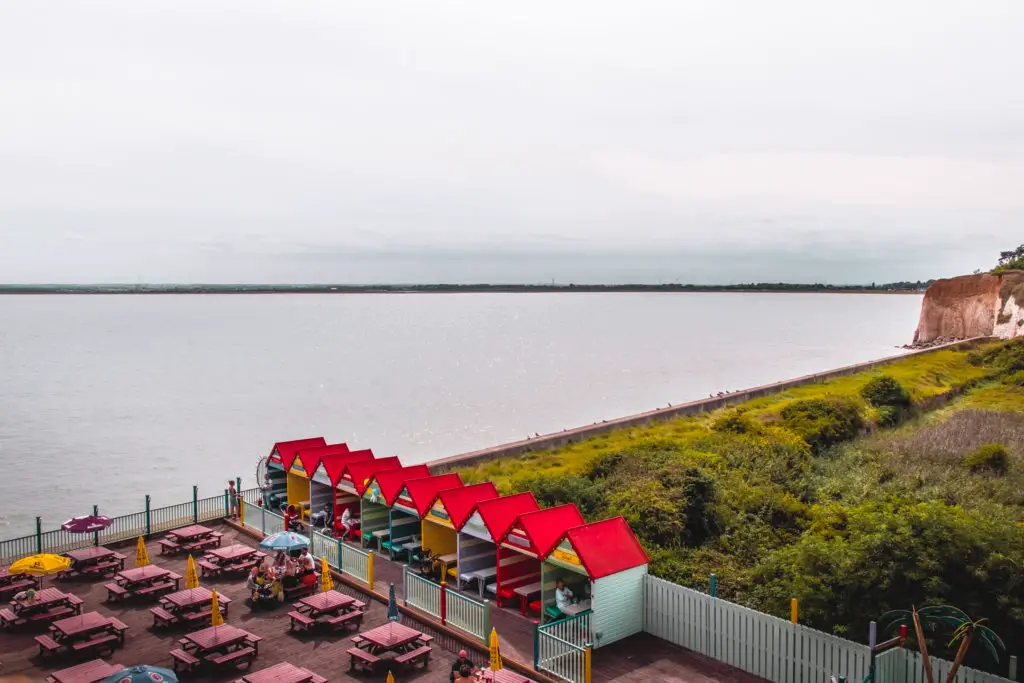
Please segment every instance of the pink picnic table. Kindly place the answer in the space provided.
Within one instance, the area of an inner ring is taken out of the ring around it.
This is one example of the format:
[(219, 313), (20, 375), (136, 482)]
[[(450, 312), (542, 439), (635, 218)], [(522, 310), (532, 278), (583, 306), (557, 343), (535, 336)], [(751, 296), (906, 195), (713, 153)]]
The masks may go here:
[(53, 672), (47, 679), (48, 682), (57, 683), (94, 683), (123, 670), (123, 666), (119, 664), (109, 664), (101, 659), (96, 659), (72, 667)]
[(211, 556), (222, 562), (231, 562), (252, 556), (260, 552), (256, 549), (242, 544), (235, 544), (228, 546), (214, 549), (207, 552), (206, 555)]
[(326, 683), (326, 679), (317, 675), (310, 671), (287, 662), (282, 662), (276, 665), (248, 674), (232, 683)]
[(181, 542), (189, 542), (195, 539), (205, 537), (213, 533), (213, 530), (201, 525), (192, 525), (167, 532), (167, 535), (172, 537)]

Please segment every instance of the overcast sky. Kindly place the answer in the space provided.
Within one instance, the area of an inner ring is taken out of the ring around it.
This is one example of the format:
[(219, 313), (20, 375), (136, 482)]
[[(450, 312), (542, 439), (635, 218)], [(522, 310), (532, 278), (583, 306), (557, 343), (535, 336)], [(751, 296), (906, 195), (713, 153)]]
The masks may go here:
[(0, 282), (145, 281), (413, 282), (418, 281), (735, 282), (761, 280), (860, 282), (953, 275), (993, 265), (999, 251), (1024, 243), (1024, 3), (1019, 0), (897, 0), (852, 2), (728, 0), (484, 2), (303, 0), (30, 2), (0, 3)]

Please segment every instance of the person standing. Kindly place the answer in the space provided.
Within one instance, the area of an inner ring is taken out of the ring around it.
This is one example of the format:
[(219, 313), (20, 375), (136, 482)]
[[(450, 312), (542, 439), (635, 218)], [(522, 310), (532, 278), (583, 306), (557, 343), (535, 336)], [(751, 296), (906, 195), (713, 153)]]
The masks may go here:
[(234, 520), (239, 519), (239, 511), (240, 505), (238, 492), (236, 488), (234, 480), (229, 480), (228, 494), (230, 509), (230, 518)]

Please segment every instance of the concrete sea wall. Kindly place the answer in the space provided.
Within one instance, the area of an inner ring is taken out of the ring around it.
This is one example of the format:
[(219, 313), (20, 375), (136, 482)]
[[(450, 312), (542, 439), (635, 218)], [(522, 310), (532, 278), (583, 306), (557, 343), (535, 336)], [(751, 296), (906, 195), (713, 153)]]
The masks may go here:
[(654, 410), (532, 438), (499, 445), (488, 448), (439, 459), (427, 463), (433, 473), (471, 466), (506, 457), (518, 456), (528, 452), (555, 448), (584, 440), (606, 432), (716, 410), (803, 385), (821, 382), (834, 378), (876, 368), (904, 359), (941, 350), (972, 345), (988, 337), (976, 337), (903, 354), (860, 363), (735, 392)]

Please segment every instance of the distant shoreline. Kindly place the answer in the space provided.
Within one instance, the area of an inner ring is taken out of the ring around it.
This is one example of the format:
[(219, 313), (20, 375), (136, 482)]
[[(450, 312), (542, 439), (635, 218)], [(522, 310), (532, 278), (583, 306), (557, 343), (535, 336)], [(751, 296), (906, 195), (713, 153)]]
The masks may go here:
[(494, 285), (481, 284), (469, 285), (332, 285), (328, 284), (294, 285), (252, 285), (248, 284), (230, 285), (126, 285), (122, 284), (100, 285), (0, 285), (0, 295), (101, 295), (124, 294), (362, 294), (455, 293), (642, 293), (647, 292), (670, 293), (805, 293), (920, 294), (929, 283), (889, 283), (876, 286), (772, 283), (752, 283), (737, 285), (688, 285), (676, 284), (654, 285), (631, 284), (623, 285)]

